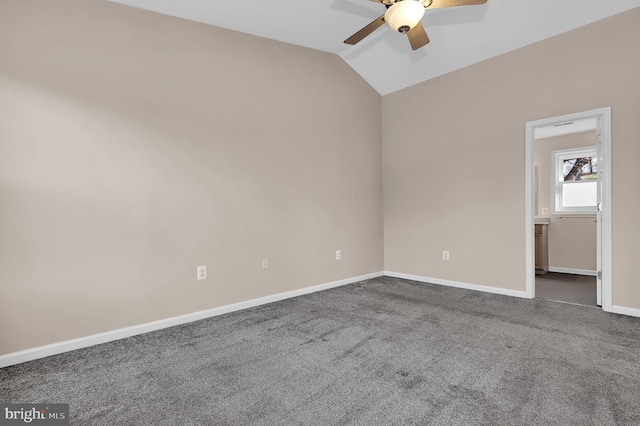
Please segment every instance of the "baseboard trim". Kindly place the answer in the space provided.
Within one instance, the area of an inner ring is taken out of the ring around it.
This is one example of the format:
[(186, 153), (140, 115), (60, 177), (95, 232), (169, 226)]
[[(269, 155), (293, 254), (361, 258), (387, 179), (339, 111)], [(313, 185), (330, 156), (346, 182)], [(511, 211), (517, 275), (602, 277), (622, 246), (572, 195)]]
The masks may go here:
[(597, 271), (593, 270), (577, 269), (571, 268), (553, 267), (549, 267), (549, 272), (563, 273), (580, 275), (593, 276), (597, 276)]
[(384, 275), (392, 277), (406, 279), (421, 282), (465, 289), (469, 290), (485, 292), (521, 298), (528, 298), (525, 291), (520, 291), (512, 290), (489, 286), (480, 285), (440, 279), (421, 276), (395, 272), (385, 270)]
[(636, 317), (640, 317), (640, 309), (634, 308), (624, 307), (622, 306), (612, 305), (611, 310), (610, 312), (618, 314), (626, 315)]
[(205, 310), (128, 327), (42, 346), (8, 354), (0, 355), (0, 368), (22, 363), (45, 357), (133, 336), (195, 321), (261, 305), (333, 288), (365, 280), (383, 276), (384, 272), (376, 272), (299, 289)]

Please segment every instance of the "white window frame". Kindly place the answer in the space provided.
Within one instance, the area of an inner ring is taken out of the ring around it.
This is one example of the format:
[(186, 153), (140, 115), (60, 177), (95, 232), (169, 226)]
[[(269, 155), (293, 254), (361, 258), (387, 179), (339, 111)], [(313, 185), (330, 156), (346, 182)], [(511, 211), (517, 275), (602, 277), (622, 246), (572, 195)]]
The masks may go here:
[(588, 157), (597, 157), (597, 146), (590, 146), (588, 147), (575, 148), (552, 151), (552, 194), (554, 194), (553, 213), (557, 215), (567, 214), (576, 215), (596, 215), (596, 205), (591, 206), (567, 207), (562, 204), (563, 196), (563, 189), (565, 185), (577, 185), (582, 183), (579, 182), (564, 183), (563, 163), (565, 159)]

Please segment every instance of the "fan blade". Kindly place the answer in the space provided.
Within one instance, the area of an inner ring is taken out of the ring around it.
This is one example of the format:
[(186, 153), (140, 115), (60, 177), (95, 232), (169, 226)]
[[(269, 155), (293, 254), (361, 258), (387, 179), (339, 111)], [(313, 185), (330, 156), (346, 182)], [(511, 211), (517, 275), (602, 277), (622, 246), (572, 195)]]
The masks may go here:
[(424, 46), (430, 42), (425, 30), (419, 21), (418, 24), (409, 31), (407, 33), (412, 49), (412, 50), (416, 50)]
[(488, 0), (434, 0), (429, 7), (428, 5), (428, 9), (443, 8), (474, 5), (485, 4)]
[(345, 44), (355, 45), (378, 28), (384, 24), (384, 14), (375, 20), (370, 23), (354, 34), (344, 41)]

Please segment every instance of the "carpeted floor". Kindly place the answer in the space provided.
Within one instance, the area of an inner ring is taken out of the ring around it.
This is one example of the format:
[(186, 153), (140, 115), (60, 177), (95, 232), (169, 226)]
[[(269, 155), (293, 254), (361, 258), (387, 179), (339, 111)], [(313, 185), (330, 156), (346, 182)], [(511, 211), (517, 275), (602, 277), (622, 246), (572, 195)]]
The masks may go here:
[(69, 403), (72, 425), (380, 425), (403, 424), (462, 425), (640, 425), (640, 319), (606, 313), (600, 310), (537, 299), (527, 300), (383, 277), (39, 360), (0, 370), (0, 403)]

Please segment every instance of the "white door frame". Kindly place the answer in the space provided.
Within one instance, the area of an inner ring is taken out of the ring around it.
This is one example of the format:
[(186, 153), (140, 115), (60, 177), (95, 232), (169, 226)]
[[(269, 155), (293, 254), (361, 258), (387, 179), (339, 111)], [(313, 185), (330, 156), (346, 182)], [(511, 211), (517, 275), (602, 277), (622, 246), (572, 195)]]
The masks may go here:
[(525, 167), (525, 229), (526, 259), (525, 263), (526, 273), (526, 297), (535, 298), (534, 229), (534, 148), (535, 137), (534, 132), (538, 128), (584, 119), (597, 118), (599, 125), (600, 133), (600, 150), (602, 157), (602, 164), (599, 163), (599, 170), (602, 179), (601, 194), (601, 235), (599, 235), (599, 248), (598, 271), (601, 275), (602, 289), (602, 310), (612, 312), (612, 259), (611, 236), (612, 232), (611, 213), (611, 107), (606, 107), (593, 110), (532, 121), (526, 123)]

